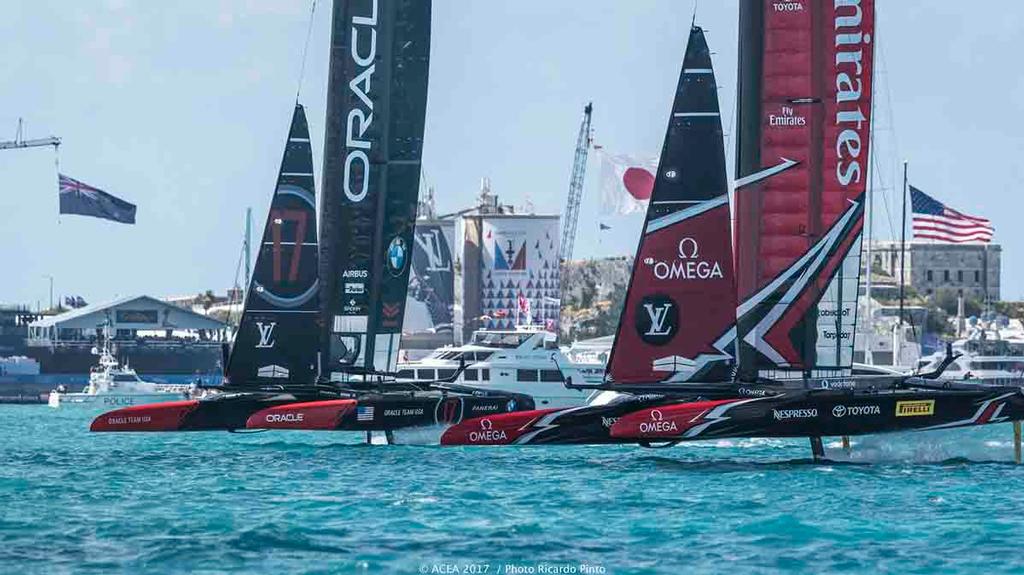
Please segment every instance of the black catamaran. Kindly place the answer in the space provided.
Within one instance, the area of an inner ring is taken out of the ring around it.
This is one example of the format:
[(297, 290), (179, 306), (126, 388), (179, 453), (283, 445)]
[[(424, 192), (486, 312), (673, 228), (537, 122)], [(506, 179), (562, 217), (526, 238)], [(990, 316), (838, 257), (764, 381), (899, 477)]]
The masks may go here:
[[(441, 441), (447, 444), (567, 443), (631, 442), (645, 445), (722, 437), (810, 437), (815, 458), (825, 457), (820, 437), (950, 428), (1024, 419), (1024, 393), (1020, 387), (953, 383), (940, 380), (942, 370), (919, 376), (851, 376), (852, 352), (858, 290), (869, 133), (874, 6), (872, 0), (844, 3), (806, 3), (804, 12), (780, 10), (777, 3), (759, 0), (741, 2), (739, 118), (735, 238), (736, 283), (733, 335), (721, 340), (721, 326), (700, 315), (709, 303), (706, 295), (678, 293), (678, 298), (643, 267), (661, 261), (647, 252), (664, 182), (680, 160), (684, 179), (692, 158), (663, 157), (609, 370), (612, 379), (599, 388), (620, 391), (611, 400), (572, 410), (532, 412), (474, 419), (448, 429)], [(701, 354), (720, 352), (714, 360), (735, 365), (735, 376), (727, 380), (706, 376), (689, 378), (708, 365), (688, 346), (695, 340), (718, 343), (699, 350)], [(692, 237), (700, 245), (704, 237), (688, 231), (679, 237), (679, 258), (698, 262), (700, 250), (684, 249), (683, 242)], [(636, 378), (619, 378), (615, 360), (624, 349)], [(656, 292), (635, 309), (638, 283)], [(671, 359), (648, 369), (652, 346)], [(659, 378), (654, 372), (669, 364), (673, 375)], [(780, 162), (778, 169), (761, 170), (768, 162)], [(686, 61), (697, 39), (692, 31)], [(665, 152), (675, 131), (670, 124)]]
[(309, 133), (302, 107), (297, 107), (239, 330), (226, 362), (226, 385), (199, 400), (125, 408), (99, 416), (92, 425), (93, 431), (151, 431), (262, 428), (380, 431), (455, 423), (466, 417), (533, 408), (533, 398), (520, 394), (470, 390), (445, 382), (406, 384), (394, 380), (408, 284), (419, 182), (428, 79), (431, 2), (424, 0), (334, 0), (319, 246)]

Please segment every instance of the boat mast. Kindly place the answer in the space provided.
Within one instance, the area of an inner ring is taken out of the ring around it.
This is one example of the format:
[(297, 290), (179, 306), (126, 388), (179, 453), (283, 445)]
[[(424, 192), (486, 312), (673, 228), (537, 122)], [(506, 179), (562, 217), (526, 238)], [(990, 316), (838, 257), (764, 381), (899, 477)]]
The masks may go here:
[[(865, 267), (866, 281), (866, 291), (865, 320), (868, 328), (864, 335), (866, 340), (864, 355), (864, 363), (868, 365), (874, 365), (873, 348), (876, 333), (872, 313), (873, 304), (872, 300), (873, 230), (874, 185), (873, 180), (878, 174), (879, 170), (870, 168), (874, 155), (868, 159), (870, 175), (866, 184), (866, 258), (867, 262)], [(875, 119), (876, 107), (875, 91), (876, 87), (876, 67), (872, 65), (871, 88), (871, 99), (870, 118)], [(869, 126), (869, 145), (871, 150), (877, 150), (875, 140), (876, 124), (873, 120)], [(877, 47), (878, 39), (878, 28), (876, 22), (874, 41)], [(892, 365), (896, 365), (895, 355), (893, 355)], [(857, 329), (853, 329), (855, 338)]]
[(899, 349), (894, 346), (894, 365), (897, 365), (896, 354), (901, 352), (903, 336), (904, 322), (905, 298), (905, 273), (906, 267), (905, 263), (906, 247), (906, 221), (908, 173), (908, 163), (904, 160), (903, 167), (903, 180), (902, 203), (901, 228), (900, 255), (899, 309), (898, 335)]
[[(872, 346), (875, 334), (872, 313), (872, 251), (873, 229), (873, 187), (869, 178), (866, 193), (866, 225), (867, 229), (866, 248), (866, 293), (865, 318), (869, 331), (865, 332), (866, 342), (864, 354), (864, 363), (868, 365), (874, 365)], [(874, 125), (873, 122), (871, 128), (873, 135)]]
[[(245, 289), (247, 290), (250, 283), (251, 273), (251, 238), (252, 216), (252, 208), (248, 207), (246, 210), (244, 246), (244, 257), (245, 263), (244, 267), (245, 271), (244, 282)], [(243, 302), (244, 300), (244, 293), (243, 295)]]

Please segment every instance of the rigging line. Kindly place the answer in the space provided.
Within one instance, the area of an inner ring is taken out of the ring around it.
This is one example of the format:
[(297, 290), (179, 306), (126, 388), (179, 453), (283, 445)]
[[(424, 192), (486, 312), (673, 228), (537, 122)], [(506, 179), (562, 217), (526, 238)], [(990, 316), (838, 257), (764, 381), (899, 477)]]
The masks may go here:
[(308, 53), (309, 46), (314, 19), (317, 0), (312, 0), (311, 8), (303, 50), (296, 94), (296, 103), (298, 103), (301, 93)]
[[(875, 39), (875, 47), (881, 60), (885, 78), (885, 93), (887, 109), (889, 130), (892, 142), (891, 145), (893, 153), (892, 158), (891, 174), (894, 185), (896, 180), (895, 175), (898, 164), (899, 152), (899, 144), (896, 127), (894, 119), (894, 113), (892, 104), (890, 79), (891, 75), (885, 54), (885, 42), (878, 42), (878, 35), (876, 30)], [(892, 232), (895, 232), (895, 227), (890, 223)]]
[[(893, 117), (891, 94), (890, 73), (884, 53), (885, 41), (880, 41), (876, 23), (875, 44), (875, 49), (881, 62), (881, 71), (876, 65), (876, 80), (881, 80), (885, 90), (874, 89), (875, 94), (878, 95), (880, 91), (884, 92), (886, 100), (885, 110), (888, 117), (887, 127), (884, 131), (891, 134), (889, 144), (892, 154), (893, 163), (890, 167), (892, 171), (888, 175), (892, 178), (893, 186), (887, 185), (878, 158), (881, 138), (876, 138), (874, 144), (875, 153), (871, 154), (871, 160), (874, 174), (883, 186), (875, 191), (882, 191), (883, 201), (881, 202), (889, 227), (891, 237), (896, 237), (896, 228), (890, 204), (891, 195), (888, 191), (894, 191), (896, 156), (895, 152), (898, 148)], [(877, 125), (877, 118), (872, 118), (872, 126)]]
[[(895, 233), (895, 226), (892, 213), (889, 207), (888, 194), (885, 192), (893, 188), (886, 186), (884, 181), (882, 181), (882, 187), (874, 189), (876, 192), (881, 191), (885, 201), (881, 202), (887, 221), (888, 221), (890, 233)], [(880, 180), (882, 179), (878, 162), (877, 154), (871, 154), (871, 160), (875, 174)]]
[(736, 159), (735, 150), (732, 144), (736, 117), (737, 112), (738, 90), (734, 92), (735, 96), (730, 109), (729, 127), (725, 135), (725, 147), (727, 156), (732, 155), (732, 169), (727, 170), (727, 175), (729, 180), (734, 180)]
[[(728, 162), (731, 156), (733, 164), (732, 169), (727, 169), (727, 180), (729, 183), (729, 188), (731, 191), (734, 179), (735, 157), (735, 151), (732, 146), (733, 133), (737, 111), (738, 91), (733, 91), (734, 96), (732, 106), (729, 106), (730, 112), (728, 129), (724, 131), (723, 136), (726, 153), (726, 161)], [(722, 101), (721, 94), (724, 88), (716, 75), (715, 80), (720, 110)], [(716, 69), (715, 62), (717, 54), (711, 51), (709, 54), (712, 60), (712, 68)], [(700, 0), (696, 0), (694, 7), (694, 12), (696, 15), (696, 7)], [(595, 150), (601, 151), (598, 147)], [(704, 33), (708, 34), (707, 29)]]
[[(243, 246), (240, 251), (236, 265), (235, 275), (233, 285), (236, 289), (239, 288), (239, 277), (241, 273), (242, 264), (245, 252), (245, 247), (243, 242)], [(229, 298), (228, 303), (229, 305), (226, 317), (226, 322), (230, 324), (234, 318), (234, 312), (231, 304), (237, 303), (233, 298)], [(242, 303), (244, 307), (244, 296), (248, 293), (249, 286), (244, 286), (243, 297)], [(239, 324), (241, 319), (241, 310), (239, 313)]]

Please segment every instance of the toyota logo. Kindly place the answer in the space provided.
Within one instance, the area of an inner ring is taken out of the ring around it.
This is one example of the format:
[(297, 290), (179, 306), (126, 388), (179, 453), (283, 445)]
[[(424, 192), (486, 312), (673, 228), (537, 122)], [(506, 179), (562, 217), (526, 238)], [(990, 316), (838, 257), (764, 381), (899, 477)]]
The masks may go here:
[(837, 418), (841, 418), (845, 416), (847, 409), (844, 405), (838, 405), (833, 408), (832, 412), (833, 416)]
[(488, 419), (482, 419), (480, 425), (481, 425), (481, 429), (485, 431), (491, 430), (493, 426), (492, 422)]
[(661, 411), (656, 409), (655, 409), (650, 412), (652, 422), (653, 421), (662, 421), (663, 419), (663, 415)]

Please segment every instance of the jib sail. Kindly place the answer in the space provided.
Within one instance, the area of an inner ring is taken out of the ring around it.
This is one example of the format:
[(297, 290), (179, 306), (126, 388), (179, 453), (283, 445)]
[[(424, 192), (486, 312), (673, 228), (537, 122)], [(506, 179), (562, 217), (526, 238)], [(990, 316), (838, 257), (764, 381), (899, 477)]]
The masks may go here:
[(719, 380), (730, 375), (735, 334), (735, 289), (726, 167), (716, 82), (704, 33), (698, 26), (691, 30), (646, 219), (608, 369), (610, 380), (617, 384)]
[(792, 370), (823, 375), (847, 373), (851, 366), (859, 278), (865, 190), (867, 181), (874, 19), (874, 0), (791, 1), (747, 0), (741, 1), (737, 168), (737, 180), (788, 158), (799, 162), (799, 166), (738, 193), (735, 199), (738, 297), (738, 334), (741, 370), (745, 378), (767, 370)]
[(334, 1), (324, 166), (324, 200), (321, 207), (321, 269), (323, 317), (322, 345), (323, 375), (342, 379), (367, 370), (393, 371), (396, 367), (408, 283), (419, 182), (428, 75), (431, 3), (426, 0), (398, 0), (382, 2), (375, 0)]
[(309, 129), (302, 106), (296, 105), (278, 177), (238, 330), (225, 371), (231, 385), (261, 385), (269, 383), (311, 383), (315, 375), (319, 333), (317, 315), (319, 311), (318, 254), (316, 220), (316, 203)]

